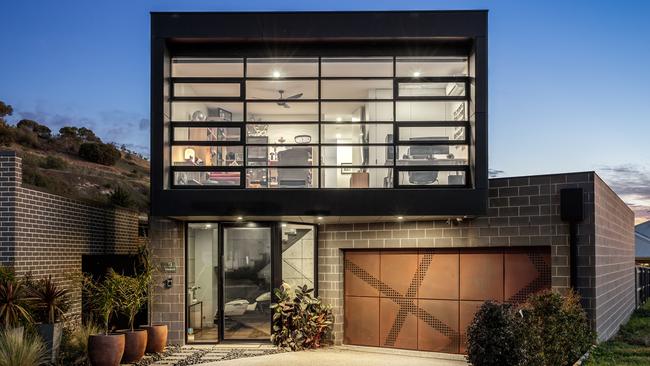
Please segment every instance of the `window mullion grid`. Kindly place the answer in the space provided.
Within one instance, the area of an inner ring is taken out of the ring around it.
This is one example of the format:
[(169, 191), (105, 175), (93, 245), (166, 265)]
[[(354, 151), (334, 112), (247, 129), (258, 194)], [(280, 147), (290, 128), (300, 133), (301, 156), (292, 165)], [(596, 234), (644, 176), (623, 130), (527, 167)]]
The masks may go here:
[(317, 121), (318, 137), (318, 160), (316, 165), (317, 169), (317, 177), (318, 181), (317, 184), (317, 188), (321, 188), (321, 176), (322, 172), (321, 168), (322, 156), (322, 126), (321, 122), (322, 118), (321, 109), (321, 88), (322, 70), (321, 72), (322, 57), (318, 56), (318, 76), (317, 87), (318, 109), (318, 117)]
[(243, 123), (242, 130), (243, 158), (243, 175), (242, 179), (243, 183), (243, 188), (248, 187), (247, 160), (247, 130), (246, 132), (248, 119), (247, 112), (247, 106), (248, 102), (246, 101), (247, 97), (246, 93), (247, 93), (246, 85), (247, 79), (247, 62), (248, 58), (246, 56), (243, 60), (243, 66), (242, 97), (244, 101), (243, 106)]

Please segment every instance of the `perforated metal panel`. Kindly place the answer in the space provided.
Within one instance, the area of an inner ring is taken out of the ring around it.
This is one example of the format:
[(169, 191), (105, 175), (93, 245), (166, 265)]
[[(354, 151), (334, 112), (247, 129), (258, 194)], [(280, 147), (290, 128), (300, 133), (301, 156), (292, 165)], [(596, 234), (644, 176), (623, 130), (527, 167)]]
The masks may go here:
[(493, 300), (517, 303), (524, 301), (529, 294), (551, 287), (551, 271), (550, 248), (528, 248), (482, 249), (435, 249), (346, 251), (344, 260), (345, 276), (345, 296), (344, 343), (349, 344), (409, 349), (453, 353), (463, 353), (465, 349), (465, 331), (483, 300)]

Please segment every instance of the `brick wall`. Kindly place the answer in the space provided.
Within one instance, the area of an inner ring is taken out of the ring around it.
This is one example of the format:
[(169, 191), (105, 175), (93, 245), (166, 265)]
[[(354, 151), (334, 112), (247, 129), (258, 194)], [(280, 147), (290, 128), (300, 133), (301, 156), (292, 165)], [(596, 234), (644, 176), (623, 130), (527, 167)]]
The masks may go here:
[[(133, 211), (95, 206), (59, 196), (22, 187), (21, 160), (13, 151), (1, 151), (0, 156), (0, 263), (12, 267), (20, 274), (32, 273), (36, 279), (49, 275), (63, 285), (70, 286), (68, 274), (81, 271), (82, 255), (93, 254), (125, 254), (134, 252), (139, 242), (138, 231), (138, 214)], [(79, 288), (73, 288), (73, 304), (72, 313), (79, 313), (81, 293)]]
[(564, 291), (569, 288), (569, 254), (568, 225), (560, 220), (560, 200), (559, 193), (562, 188), (583, 187), (586, 217), (578, 228), (579, 271), (578, 286), (583, 299), (583, 305), (594, 320), (595, 292), (589, 286), (594, 283), (593, 263), (594, 253), (594, 173), (589, 173), (567, 174), (495, 179), (489, 181), (489, 206), (487, 216), (461, 222), (447, 221), (393, 222), (323, 225), (319, 229), (319, 295), (328, 303), (332, 304), (335, 317), (334, 333), (336, 342), (340, 343), (343, 338), (343, 260), (341, 248), (422, 248), (497, 247), (526, 246), (551, 246), (552, 264), (552, 285), (555, 290)]
[(607, 340), (618, 331), (619, 325), (627, 320), (635, 307), (635, 280), (634, 276), (635, 250), (634, 227), (634, 214), (629, 207), (597, 176), (595, 182), (595, 278), (596, 326), (600, 340)]

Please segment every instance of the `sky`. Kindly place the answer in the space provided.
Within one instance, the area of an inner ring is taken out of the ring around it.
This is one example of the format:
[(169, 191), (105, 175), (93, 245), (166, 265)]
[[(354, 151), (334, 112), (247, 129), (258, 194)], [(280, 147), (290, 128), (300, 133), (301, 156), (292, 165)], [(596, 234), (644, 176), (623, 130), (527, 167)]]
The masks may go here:
[(34, 119), (56, 130), (65, 125), (90, 127), (102, 138), (144, 153), (149, 151), (149, 11), (417, 10), (460, 9), (489, 9), (489, 164), (493, 177), (595, 170), (635, 211), (639, 222), (650, 218), (650, 26), (650, 0), (581, 1), (557, 0), (428, 1), (294, 0), (146, 1), (142, 0), (80, 1), (2, 0), (0, 16), (0, 99), (14, 107), (13, 122), (26, 118)]

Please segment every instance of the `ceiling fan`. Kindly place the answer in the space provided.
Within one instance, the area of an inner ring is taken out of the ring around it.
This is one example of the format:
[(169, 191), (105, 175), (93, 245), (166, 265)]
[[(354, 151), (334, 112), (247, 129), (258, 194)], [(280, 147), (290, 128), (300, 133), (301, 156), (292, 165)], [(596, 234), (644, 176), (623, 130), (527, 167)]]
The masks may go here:
[(278, 107), (279, 106), (283, 106), (285, 108), (290, 108), (290, 105), (286, 102), (289, 100), (293, 100), (301, 98), (303, 95), (303, 93), (298, 93), (285, 98), (284, 99), (283, 95), (285, 91), (283, 90), (278, 90), (278, 91), (280, 95), (279, 99), (281, 100), (277, 102)]

